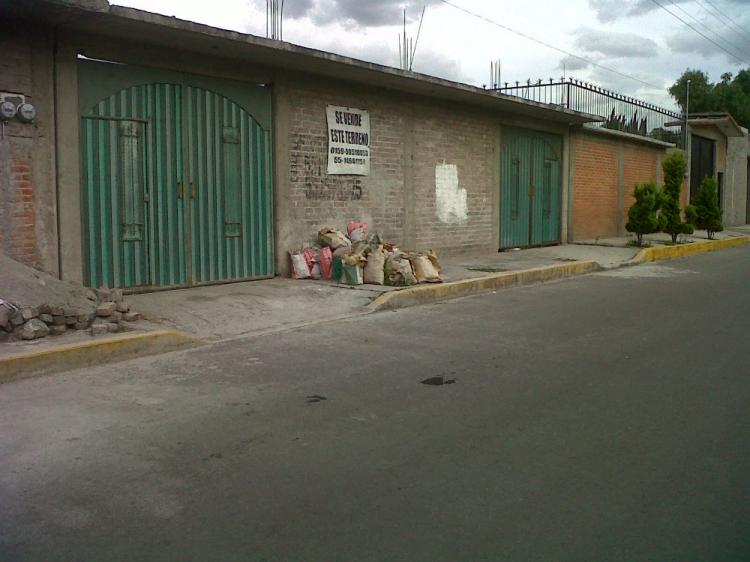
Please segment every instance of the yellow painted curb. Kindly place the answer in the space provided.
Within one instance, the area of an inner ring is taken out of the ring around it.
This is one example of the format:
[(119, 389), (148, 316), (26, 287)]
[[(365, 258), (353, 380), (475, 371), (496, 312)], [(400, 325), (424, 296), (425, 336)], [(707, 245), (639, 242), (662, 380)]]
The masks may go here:
[(671, 246), (659, 246), (642, 249), (631, 261), (639, 263), (675, 259), (697, 254), (731, 248), (747, 244), (750, 240), (747, 236), (739, 236), (720, 240), (713, 240), (689, 243)]
[(116, 362), (135, 357), (170, 351), (196, 343), (194, 339), (180, 332), (171, 330), (157, 330), (153, 331), (97, 338), (89, 341), (67, 344), (28, 353), (0, 357), (0, 383), (6, 382), (43, 374), (58, 372), (100, 364)]
[(404, 289), (381, 294), (367, 306), (376, 311), (403, 308), (442, 300), (487, 292), (497, 289), (559, 279), (593, 272), (599, 270), (600, 266), (594, 261), (577, 261), (557, 265), (540, 267), (524, 270), (498, 273), (492, 275), (446, 283), (421, 285)]

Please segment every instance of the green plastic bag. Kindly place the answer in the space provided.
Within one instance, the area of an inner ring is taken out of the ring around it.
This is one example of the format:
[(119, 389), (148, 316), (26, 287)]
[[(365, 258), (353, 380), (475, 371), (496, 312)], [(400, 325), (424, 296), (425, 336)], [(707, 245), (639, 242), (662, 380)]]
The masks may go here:
[(341, 256), (334, 256), (332, 265), (331, 274), (331, 280), (335, 282), (340, 282), (343, 275), (343, 262)]

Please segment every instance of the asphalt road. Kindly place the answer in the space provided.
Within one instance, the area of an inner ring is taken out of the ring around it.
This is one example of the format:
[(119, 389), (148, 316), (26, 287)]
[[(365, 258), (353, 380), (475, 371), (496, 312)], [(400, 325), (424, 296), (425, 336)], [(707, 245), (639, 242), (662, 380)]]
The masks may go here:
[[(736, 561), (750, 558), (750, 247), (647, 265), (393, 313), (389, 312), (263, 337), (236, 341), (0, 386), (0, 559), (11, 561), (225, 561), (271, 560), (320, 561), (452, 561), (511, 560)], [(419, 382), (434, 375), (454, 379), (456, 383), (432, 387)]]

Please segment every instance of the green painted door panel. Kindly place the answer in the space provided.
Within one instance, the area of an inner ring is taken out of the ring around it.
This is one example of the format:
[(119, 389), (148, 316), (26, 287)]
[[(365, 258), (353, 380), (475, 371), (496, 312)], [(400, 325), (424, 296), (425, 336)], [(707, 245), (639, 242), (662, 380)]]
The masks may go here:
[[(146, 287), (184, 286), (196, 283), (273, 276), (271, 136), (243, 107), (221, 94), (191, 85), (155, 82), (131, 86), (111, 94), (83, 112), (81, 142), (86, 279), (89, 286)], [(84, 62), (87, 91), (101, 91), (101, 84), (90, 84), (101, 71), (105, 85), (124, 71), (107, 64)]]
[(273, 276), (270, 162), (270, 135), (245, 111), (231, 100), (204, 89), (188, 87), (186, 91), (186, 167), (190, 185), (190, 209), (189, 234), (192, 281), (196, 283)]
[(186, 283), (184, 240), (183, 203), (179, 198), (179, 188), (182, 183), (180, 86), (165, 84), (149, 84), (122, 90), (97, 103), (82, 119), (82, 178), (84, 197), (84, 221), (87, 283), (91, 286), (130, 287), (179, 285)]
[(558, 155), (561, 149), (561, 141), (559, 137), (527, 130), (507, 128), (503, 130), (504, 141), (501, 157), (501, 171), (500, 248), (525, 247), (559, 242), (560, 208), (560, 161)]

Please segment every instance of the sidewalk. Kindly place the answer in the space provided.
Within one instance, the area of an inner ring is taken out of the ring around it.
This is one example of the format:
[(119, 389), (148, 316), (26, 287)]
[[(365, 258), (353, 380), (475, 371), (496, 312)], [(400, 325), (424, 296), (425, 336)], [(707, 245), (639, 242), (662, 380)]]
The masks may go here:
[[(273, 279), (133, 295), (127, 298), (146, 320), (168, 326), (204, 341), (218, 341), (252, 335), (265, 334), (374, 312), (367, 306), (382, 294), (403, 290), (408, 288), (370, 285), (351, 286), (324, 281), (299, 280), (277, 278)], [(444, 285), (460, 280), (477, 279), (503, 272), (524, 271), (576, 262), (596, 261), (602, 268), (617, 267), (633, 258), (639, 249), (565, 245), (518, 251), (442, 258)]]

